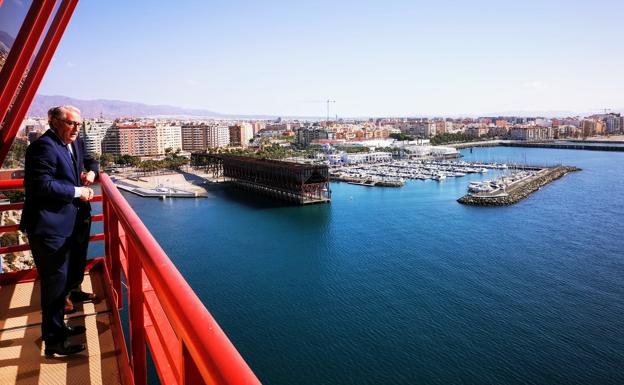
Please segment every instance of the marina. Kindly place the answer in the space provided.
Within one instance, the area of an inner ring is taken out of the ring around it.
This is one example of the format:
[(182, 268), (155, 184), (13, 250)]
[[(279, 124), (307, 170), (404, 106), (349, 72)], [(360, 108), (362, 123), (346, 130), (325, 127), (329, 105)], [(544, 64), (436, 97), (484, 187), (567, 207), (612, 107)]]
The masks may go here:
[(404, 185), (406, 180), (432, 180), (441, 181), (453, 177), (462, 177), (468, 174), (484, 174), (493, 169), (500, 170), (515, 169), (519, 166), (512, 166), (502, 163), (490, 163), (447, 160), (399, 160), (385, 163), (338, 167), (330, 170), (330, 176), (332, 180), (367, 186), (399, 187)]

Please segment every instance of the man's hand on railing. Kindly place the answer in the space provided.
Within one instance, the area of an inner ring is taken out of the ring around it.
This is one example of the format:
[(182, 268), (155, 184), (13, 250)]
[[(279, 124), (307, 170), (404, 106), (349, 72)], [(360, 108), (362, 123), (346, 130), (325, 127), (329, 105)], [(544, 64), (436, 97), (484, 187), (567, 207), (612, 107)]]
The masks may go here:
[(94, 190), (88, 187), (80, 187), (80, 194), (79, 198), (84, 201), (90, 201), (94, 196)]
[(90, 172), (81, 172), (81, 181), (82, 185), (87, 186), (88, 186), (94, 183), (96, 174), (92, 171), (88, 171)]

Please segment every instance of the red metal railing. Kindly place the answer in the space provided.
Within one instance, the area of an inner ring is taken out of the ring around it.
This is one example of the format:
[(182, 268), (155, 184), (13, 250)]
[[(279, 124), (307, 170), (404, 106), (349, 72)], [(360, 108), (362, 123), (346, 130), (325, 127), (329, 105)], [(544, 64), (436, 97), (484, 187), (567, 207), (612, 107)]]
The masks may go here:
[[(105, 240), (105, 262), (107, 274), (110, 280), (108, 291), (113, 294), (111, 299), (119, 310), (123, 306), (122, 275), (126, 277), (128, 292), (128, 311), (130, 323), (130, 337), (132, 372), (130, 380), (137, 384), (147, 384), (146, 355), (146, 345), (149, 349), (161, 382), (167, 384), (260, 384), (258, 379), (154, 238), (106, 174), (100, 174), (100, 182), (102, 193), (101, 197), (103, 214), (94, 215), (93, 220), (104, 220), (104, 235), (98, 234), (92, 236), (92, 240)], [(22, 180), (0, 181), (0, 191), (11, 190), (22, 187)], [(27, 244), (0, 249), (0, 253), (29, 249)], [(4, 205), (0, 210), (21, 209), (23, 204)], [(15, 231), (16, 225), (0, 227), (0, 232)], [(126, 346), (116, 346), (124, 351)]]

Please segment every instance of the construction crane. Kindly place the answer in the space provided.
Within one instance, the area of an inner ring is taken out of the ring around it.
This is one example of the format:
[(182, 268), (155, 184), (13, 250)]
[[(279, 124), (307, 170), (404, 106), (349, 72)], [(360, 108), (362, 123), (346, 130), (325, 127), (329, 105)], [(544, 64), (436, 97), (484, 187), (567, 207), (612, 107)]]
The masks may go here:
[(327, 112), (327, 122), (329, 122), (329, 116), (330, 118), (329, 109), (330, 103), (336, 103), (336, 101), (334, 100), (328, 100), (330, 99), (326, 100)]

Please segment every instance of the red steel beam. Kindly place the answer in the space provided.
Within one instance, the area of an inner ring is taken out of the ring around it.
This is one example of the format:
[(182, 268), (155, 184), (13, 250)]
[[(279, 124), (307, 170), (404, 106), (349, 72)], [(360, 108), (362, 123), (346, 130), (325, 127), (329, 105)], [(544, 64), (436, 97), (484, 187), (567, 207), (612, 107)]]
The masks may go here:
[(4, 119), (14, 97), (19, 87), (20, 83), (44, 30), (50, 16), (53, 11), (56, 0), (34, 0), (19, 31), (15, 41), (11, 48), (5, 64), (0, 73), (0, 90), (2, 90), (0, 96), (0, 123)]
[(14, 104), (6, 119), (4, 127), (1, 133), (0, 142), (0, 165), (3, 162), (17, 133), (18, 129), (26, 114), (38, 89), (44, 75), (63, 35), (79, 0), (63, 0), (54, 18), (38, 52), (20, 93), (17, 96)]

